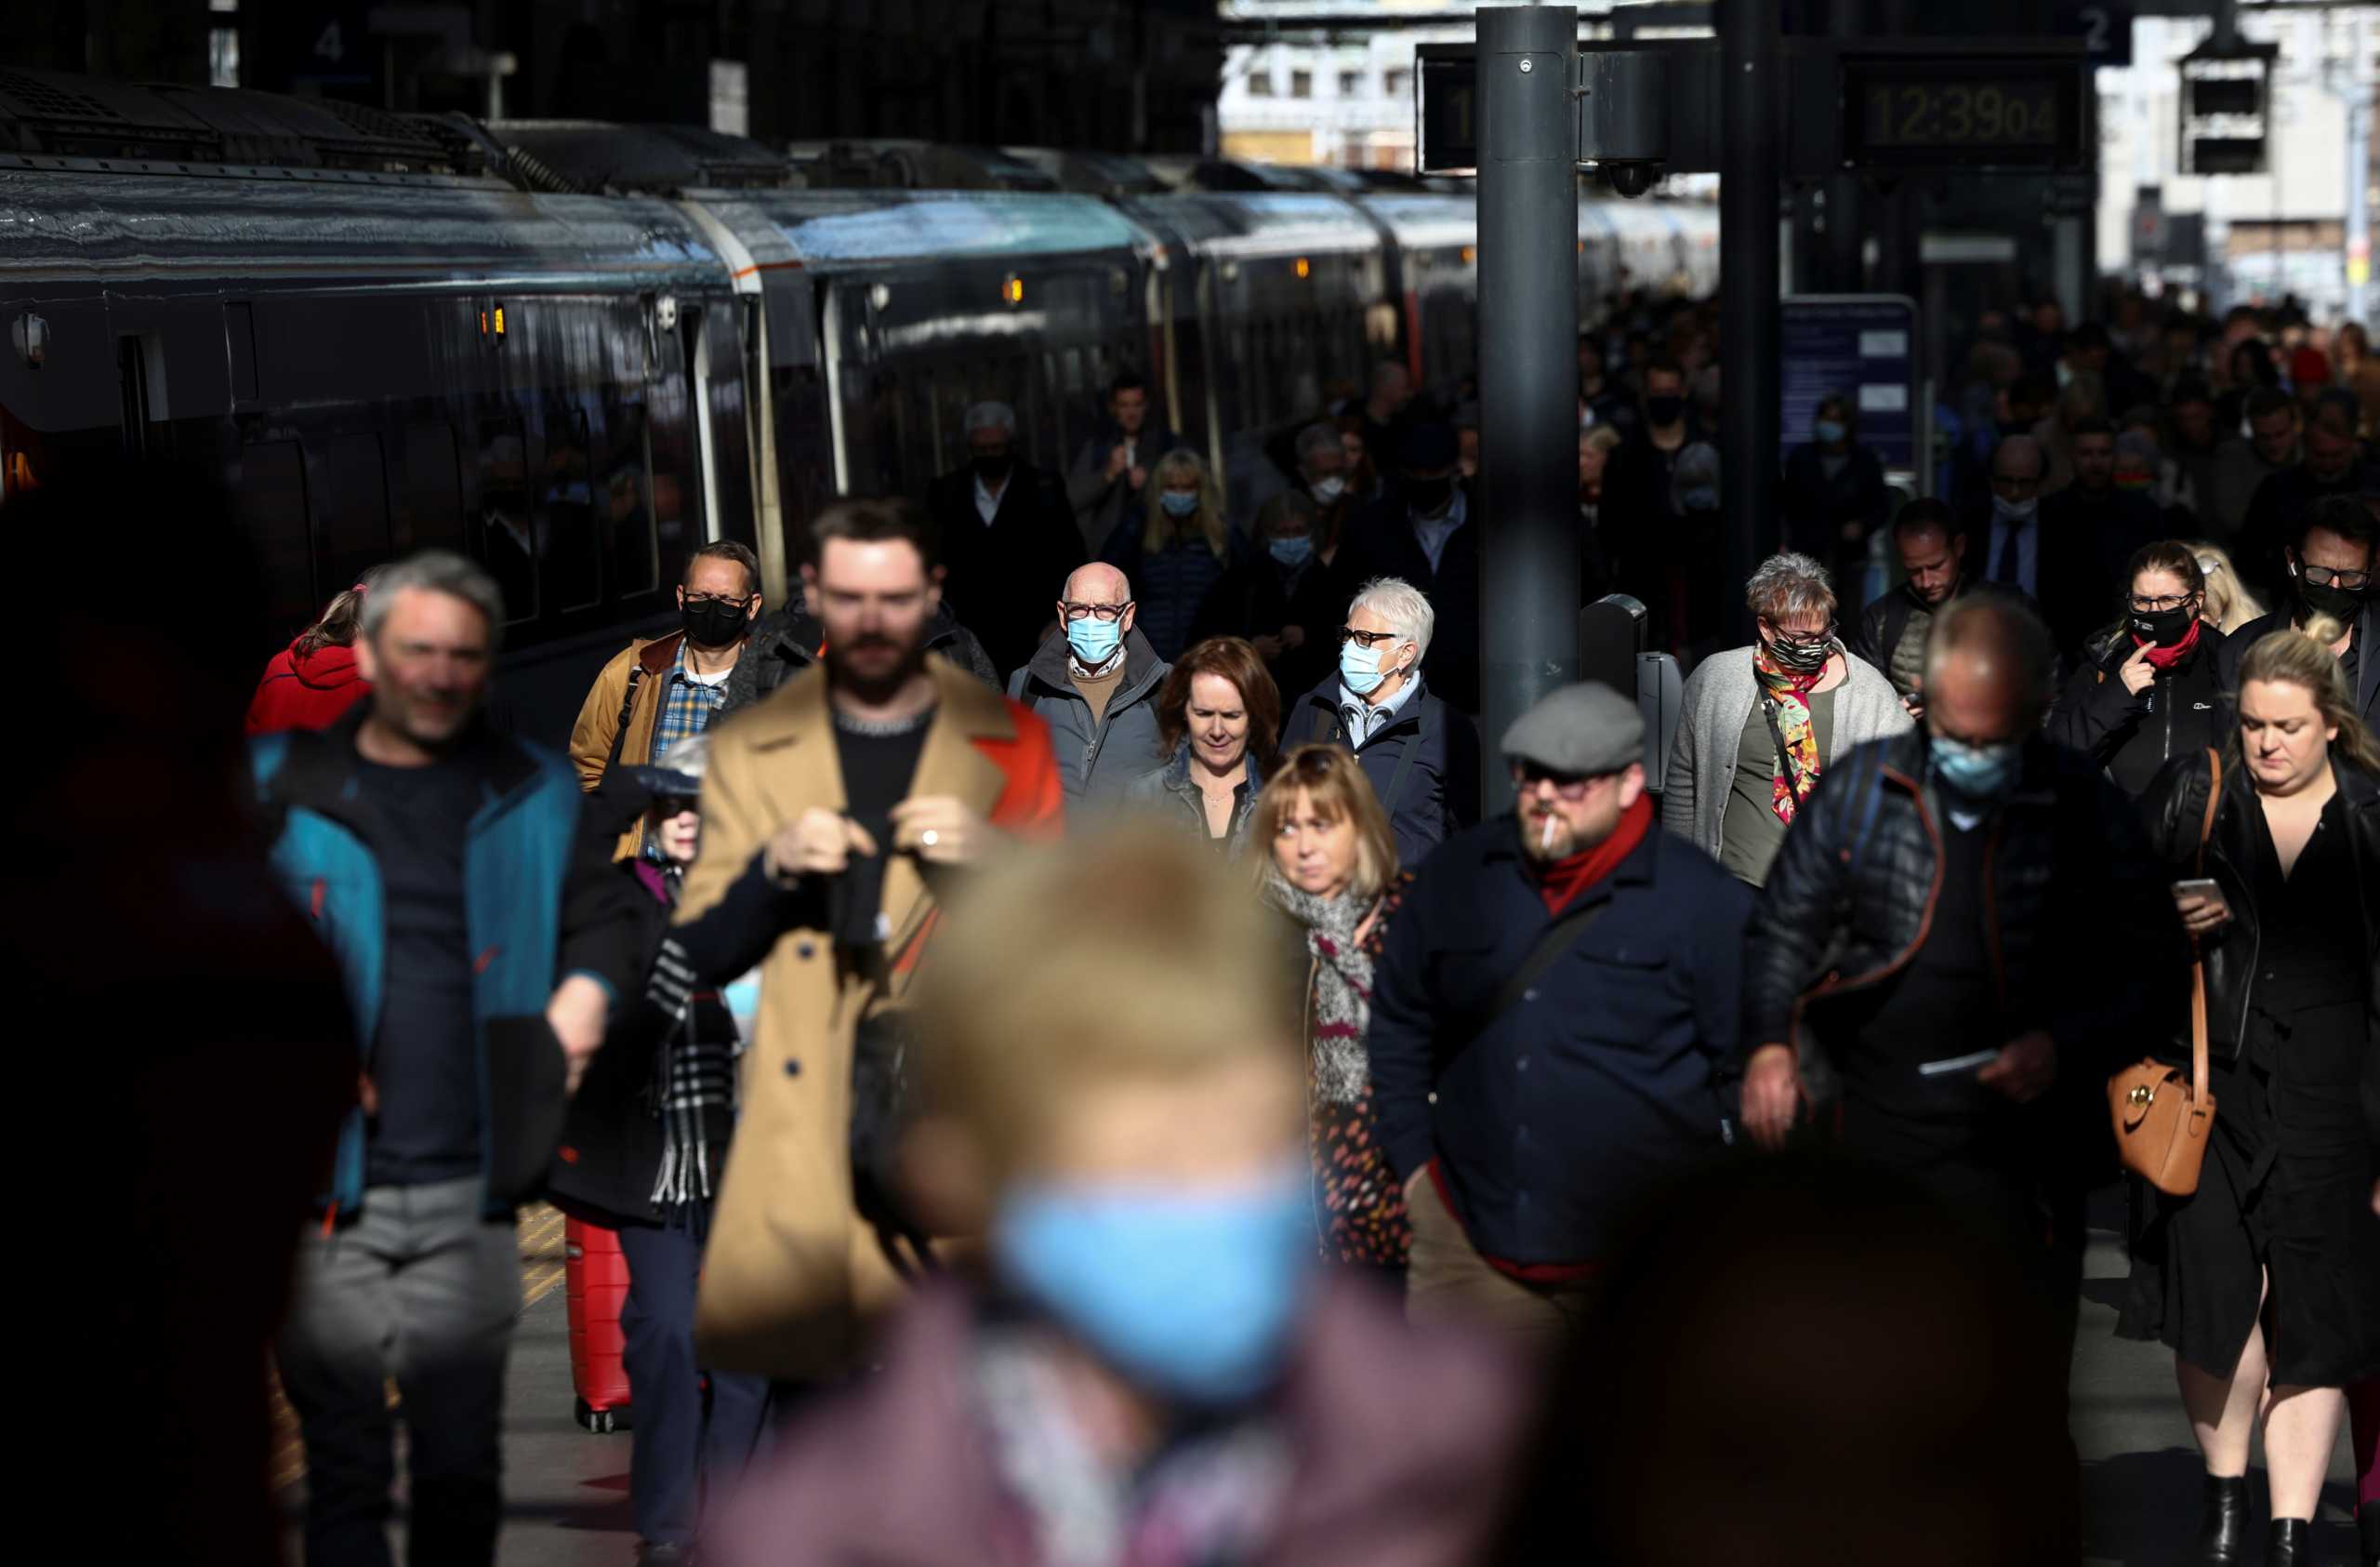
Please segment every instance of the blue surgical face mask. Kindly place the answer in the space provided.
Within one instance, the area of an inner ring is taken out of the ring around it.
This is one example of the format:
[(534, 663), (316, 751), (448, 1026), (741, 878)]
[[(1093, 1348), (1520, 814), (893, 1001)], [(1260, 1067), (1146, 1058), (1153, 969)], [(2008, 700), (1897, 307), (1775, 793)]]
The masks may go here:
[(1381, 666), (1388, 650), (1384, 647), (1368, 648), (1354, 641), (1342, 643), (1340, 658), (1340, 678), (1349, 690), (1358, 696), (1368, 696), (1382, 684), (1388, 673)]
[(1720, 506), (1719, 491), (1713, 486), (1692, 486), (1679, 490), (1679, 500), (1682, 509), (1688, 511), (1715, 511)]
[(2038, 513), (2039, 504), (2038, 498), (2030, 498), (2022, 501), (2012, 501), (1997, 495), (1992, 498), (1992, 508), (1995, 517), (2006, 523), (2020, 524), (2030, 520)]
[(1314, 1246), (1307, 1169), (1301, 1162), (1224, 1191), (1186, 1191), (1160, 1184), (1032, 1184), (1011, 1189), (1001, 1201), (991, 1229), (991, 1253), (1005, 1281), (1129, 1378), (1151, 1391), (1201, 1405), (1229, 1404), (1261, 1393), (1278, 1374), (1289, 1348), (1312, 1268)]
[(1313, 551), (1313, 539), (1308, 536), (1301, 535), (1289, 537), (1275, 537), (1268, 539), (1267, 546), (1271, 557), (1282, 565), (1294, 568), (1306, 563)]
[(1168, 514), (1176, 518), (1185, 518), (1196, 513), (1198, 509), (1200, 497), (1197, 492), (1168, 490), (1161, 494), (1160, 504)]
[(1929, 737), (1929, 750), (1935, 773), (1946, 786), (1972, 800), (1988, 801), (2002, 798), (2015, 787), (2022, 769), (2022, 748), (2019, 742), (1977, 746), (1937, 735)]
[(1065, 637), (1076, 657), (1086, 667), (1102, 666), (1113, 656), (1120, 643), (1123, 633), (1121, 619), (1107, 622), (1087, 615), (1081, 618), (1065, 622)]
[(1817, 440), (1822, 444), (1831, 445), (1842, 442), (1847, 434), (1846, 427), (1840, 420), (1821, 419), (1815, 422), (1814, 431)]

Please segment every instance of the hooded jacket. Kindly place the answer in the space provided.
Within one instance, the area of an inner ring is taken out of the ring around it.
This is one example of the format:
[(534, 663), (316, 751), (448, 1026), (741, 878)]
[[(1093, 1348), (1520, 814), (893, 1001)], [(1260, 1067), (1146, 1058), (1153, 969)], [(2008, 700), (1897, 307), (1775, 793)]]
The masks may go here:
[(352, 646), (327, 644), (301, 653), (302, 637), (271, 658), (259, 680), (245, 718), (245, 732), (249, 737), (296, 730), (316, 730), (327, 727), (371, 690), (370, 683), (362, 678)]
[(1100, 721), (1093, 723), (1089, 704), (1068, 677), (1069, 645), (1064, 632), (1053, 634), (1010, 681), (1007, 694), (1048, 724), (1068, 808), (1120, 800), (1133, 781), (1164, 759), (1158, 747), (1157, 696), (1170, 667), (1137, 628), (1127, 633), (1123, 644), (1124, 672)]

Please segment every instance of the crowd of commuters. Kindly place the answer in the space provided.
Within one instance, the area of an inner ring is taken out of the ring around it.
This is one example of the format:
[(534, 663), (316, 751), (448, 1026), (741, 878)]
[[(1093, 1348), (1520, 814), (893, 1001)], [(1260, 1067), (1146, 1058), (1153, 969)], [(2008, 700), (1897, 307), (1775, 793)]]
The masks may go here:
[[(2352, 1425), (2366, 1561), (2380, 1554), (2380, 684), (2369, 356), (2285, 319), (2155, 320), (2130, 300), (2106, 328), (2046, 307), (1987, 318), (1943, 421), (1943, 495), (1897, 502), (1838, 397), (1777, 476), (1785, 548), (1739, 583), (1718, 579), (1713, 312), (1632, 306), (1580, 341), (1581, 593), (1625, 591), (1691, 668), (1673, 737), (1649, 734), (1633, 697), (1581, 684), (1480, 735), (1480, 427), (1463, 387), (1419, 388), (1398, 365), (1267, 443), (1263, 481), (1223, 477), (1159, 422), (1134, 376), (1105, 389), (1105, 425), (1061, 473), (1025, 462), (1006, 406), (968, 412), (968, 463), (911, 501), (845, 497), (804, 520), (794, 602), (768, 604), (753, 552), (721, 541), (687, 562), (674, 631), (616, 651), (587, 691), (564, 757), (488, 722), (502, 596), (479, 566), (431, 552), (367, 574), (269, 667), (250, 710), (255, 806), (278, 882), (341, 970), (354, 1042), (351, 1102), (302, 1238), (276, 1362), (306, 1439), (308, 1560), (384, 1562), (401, 1419), (414, 1560), (494, 1560), (504, 1369), (520, 1289), (512, 1206), (533, 1190), (621, 1235), (635, 1415), (630, 1496), (642, 1561), (1465, 1562), (1547, 1560), (1550, 1515), (1616, 1563), (1758, 1555), (1607, 1415), (1621, 1388), (1650, 1428), (1686, 1429), (1677, 1387), (1726, 1388), (1779, 1451), (1825, 1420), (1828, 1371), (1786, 1365), (1749, 1394), (1720, 1369), (1867, 1323), (1878, 1374), (1838, 1376), (1883, 1431), (1931, 1441), (1941, 1420), (2023, 1434), (2032, 1505), (1947, 1544), (1884, 1505), (1830, 1560), (2074, 1560), (2082, 1524), (2065, 1409), (2090, 1195), (2117, 1178), (2105, 1082), (2145, 1053), (2187, 1069), (2203, 1028), (2215, 1127), (2195, 1192), (2135, 1188), (2122, 1333), (2167, 1346), (2207, 1476), (2198, 1560), (2307, 1563), (2330, 1454)], [(1947, 1336), (1926, 1355), (1879, 1300), (1924, 1302)], [(1795, 1246), (1857, 1261), (1814, 1274)]]

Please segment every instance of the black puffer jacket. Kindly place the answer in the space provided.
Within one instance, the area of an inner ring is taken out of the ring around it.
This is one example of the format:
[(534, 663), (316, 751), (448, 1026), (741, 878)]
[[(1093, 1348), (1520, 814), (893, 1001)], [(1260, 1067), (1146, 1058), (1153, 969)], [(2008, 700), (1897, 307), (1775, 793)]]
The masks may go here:
[(2084, 659), (2052, 708), (2045, 732), (2051, 741), (2089, 756), (2128, 797), (2139, 798), (2166, 762), (2222, 743), (2228, 728), (2218, 659), (2226, 639), (2215, 626), (2201, 624), (2199, 644), (2186, 658), (2156, 673), (2151, 684), (2136, 695), (2127, 689), (2120, 671), (2136, 650), (2125, 627), (2114, 627), (2086, 644)]
[[(777, 610), (758, 622), (744, 652), (728, 676), (721, 713), (735, 712), (774, 691), (791, 674), (815, 662), (825, 635), (822, 624), (803, 611)], [(994, 667), (978, 640), (957, 621), (946, 603), (938, 608), (927, 627), (927, 651), (941, 654), (995, 688), (999, 684)]]
[[(2027, 745), (2022, 778), (1990, 831), (1985, 889), (1996, 976), (2011, 1034), (2044, 1029), (2061, 1050), (2060, 1081), (2095, 1089), (2099, 1077), (2169, 1035), (2187, 996), (2184, 946), (2176, 914), (2129, 804), (2080, 757), (2039, 739)], [(1776, 1042), (1795, 1045), (1808, 1092), (1822, 1103), (1836, 1095), (1829, 1002), (1899, 973), (1925, 941), (1939, 892), (1940, 805), (1923, 730), (1860, 746), (1828, 770), (1800, 812), (1771, 870), (1747, 932), (1744, 1009), (1747, 1050)]]
[[(2235, 752), (2225, 757), (2221, 796), (2204, 854), (2204, 874), (2219, 883), (2234, 919), (2202, 945), (2208, 992), (2209, 1054), (2218, 1060), (2237, 1060), (2258, 964), (2260, 923), (2254, 903), (2255, 825), (2249, 813), (2259, 809), (2252, 782)], [(2333, 765), (2360, 887), (2360, 910), (2340, 910), (2341, 918), (2360, 915), (2365, 931), (2371, 994), (2368, 1015), (2373, 1057), (2380, 1063), (2380, 779), (2334, 760)], [(2209, 759), (2203, 753), (2177, 759), (2159, 774), (2139, 803), (2154, 855), (2174, 880), (2195, 875), (2212, 776)], [(2188, 1033), (2175, 1032), (2172, 1058), (2187, 1057)]]

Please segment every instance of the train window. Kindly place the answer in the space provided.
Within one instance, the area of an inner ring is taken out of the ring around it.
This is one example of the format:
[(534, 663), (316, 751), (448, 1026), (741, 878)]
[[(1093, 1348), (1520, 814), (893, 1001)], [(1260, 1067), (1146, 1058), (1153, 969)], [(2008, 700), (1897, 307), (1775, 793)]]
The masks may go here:
[(601, 567), (591, 485), (591, 445), (587, 417), (577, 408), (549, 405), (546, 424), (546, 454), (539, 496), (545, 526), (546, 585), (549, 602), (559, 610), (567, 611), (597, 604), (602, 599)]
[(252, 403), (258, 400), (256, 350), (252, 309), (246, 302), (226, 302), (222, 308), (230, 377), (231, 396), (235, 403)]
[(386, 468), (380, 437), (373, 432), (335, 436), (318, 450), (313, 478), (315, 542), (323, 583), (333, 592), (359, 579), (366, 569), (387, 562), (391, 556)]
[(442, 424), (411, 426), (404, 432), (403, 452), (403, 485), (399, 492), (394, 542), (400, 550), (463, 547), (461, 487), (455, 434), (450, 425)]
[(610, 461), (601, 476), (600, 501), (608, 533), (618, 596), (652, 591), (658, 579), (658, 543), (653, 509), (642, 406), (620, 405), (607, 409), (606, 428), (610, 440)]
[(538, 615), (539, 598), (525, 431), (518, 418), (483, 421), (478, 433), (475, 508), (466, 529), (473, 553), (496, 578), (502, 592), (508, 624), (535, 619)]
[(165, 426), (162, 347), (155, 334), (127, 334), (119, 337), (118, 358), (122, 436), (126, 454), (136, 458), (164, 450), (168, 432)]
[(234, 491), (234, 509), (260, 568), (273, 624), (292, 635), (311, 622), (322, 605), (314, 588), (305, 468), (302, 451), (295, 440), (250, 445), (242, 448)]

